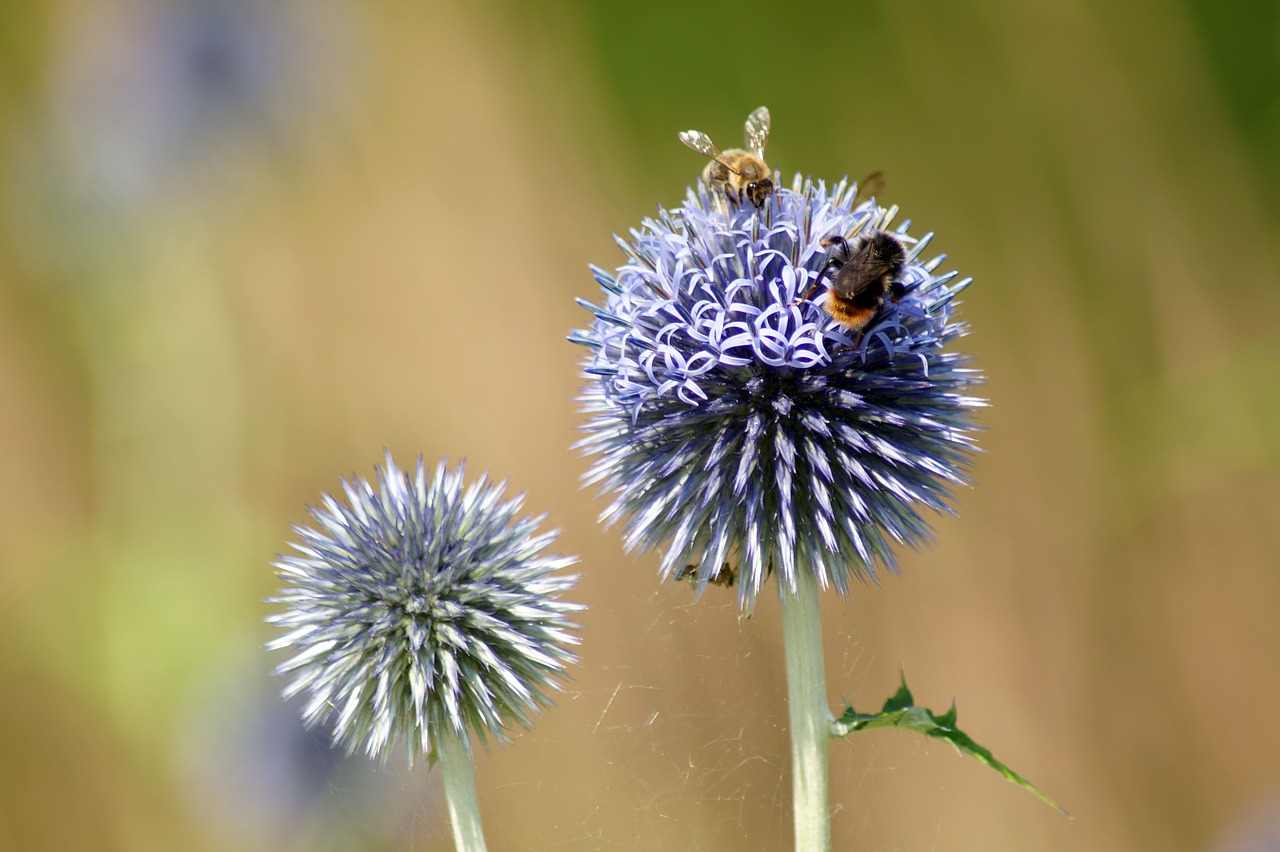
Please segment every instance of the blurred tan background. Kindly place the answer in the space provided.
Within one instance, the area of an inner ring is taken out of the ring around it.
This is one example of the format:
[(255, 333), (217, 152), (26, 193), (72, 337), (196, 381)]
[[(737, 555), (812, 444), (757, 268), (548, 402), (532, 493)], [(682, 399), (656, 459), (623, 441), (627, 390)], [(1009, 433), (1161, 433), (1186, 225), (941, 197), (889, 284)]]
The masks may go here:
[(1073, 811), (1069, 821), (946, 745), (884, 731), (833, 744), (834, 848), (868, 850), (1280, 850), (1280, 510), (1280, 296), (1276, 276), (1280, 181), (1280, 8), (1273, 3), (1129, 2), (817, 5), (554, 2), (356, 4), (353, 0), (69, 0), (0, 6), (0, 849), (446, 850), (450, 845), (436, 777), (333, 755), (278, 696), (263, 600), (277, 588), (269, 563), (311, 503), (351, 472), (367, 477), (387, 446), (402, 464), (445, 456), (504, 477), (564, 531), (559, 549), (582, 556), (583, 660), (558, 708), (477, 766), (486, 830), (493, 850), (789, 850), (790, 814), (782, 655), (775, 602), (741, 622), (727, 595), (658, 586), (655, 558), (633, 559), (594, 520), (604, 503), (578, 488), (577, 350), (563, 337), (587, 318), (572, 300), (596, 292), (586, 265), (620, 262), (610, 235), (679, 200), (704, 163), (674, 138), (692, 126), (729, 146), (755, 105), (772, 108), (771, 164), (829, 179), (885, 169), (889, 194), (974, 285), (962, 308), (991, 402), (973, 489), (958, 496), (958, 517), (937, 519), (937, 547), (905, 556), (902, 576), (826, 603), (830, 698), (878, 708), (904, 667), (919, 700), (940, 710), (956, 697), (963, 728)]

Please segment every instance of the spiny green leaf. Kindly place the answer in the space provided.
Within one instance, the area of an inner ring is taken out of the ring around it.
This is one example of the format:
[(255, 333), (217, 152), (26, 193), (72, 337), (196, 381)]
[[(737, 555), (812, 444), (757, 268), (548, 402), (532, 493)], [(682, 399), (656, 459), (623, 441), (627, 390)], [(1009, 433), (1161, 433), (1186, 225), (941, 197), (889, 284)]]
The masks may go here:
[(979, 745), (966, 734), (956, 728), (957, 710), (954, 702), (946, 713), (939, 715), (928, 709), (914, 706), (914, 699), (903, 674), (900, 686), (896, 693), (887, 700), (879, 713), (860, 713), (849, 705), (839, 718), (832, 722), (832, 736), (842, 737), (856, 731), (881, 728), (901, 728), (917, 731), (927, 736), (944, 740), (950, 743), (963, 755), (969, 755), (994, 770), (1008, 780), (1025, 789), (1047, 804), (1068, 816), (1068, 812), (1027, 780), (996, 759), (988, 749)]

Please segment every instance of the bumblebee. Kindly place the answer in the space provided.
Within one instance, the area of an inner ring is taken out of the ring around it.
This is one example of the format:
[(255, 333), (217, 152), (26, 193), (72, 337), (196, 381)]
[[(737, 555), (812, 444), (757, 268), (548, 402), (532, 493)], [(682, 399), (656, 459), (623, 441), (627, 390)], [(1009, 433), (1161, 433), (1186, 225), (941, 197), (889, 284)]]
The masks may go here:
[(753, 111), (745, 122), (745, 150), (736, 148), (720, 151), (706, 134), (696, 130), (682, 131), (678, 137), (686, 146), (711, 159), (702, 173), (702, 180), (711, 189), (738, 203), (745, 199), (758, 208), (763, 207), (773, 190), (772, 171), (764, 160), (764, 152), (770, 130), (770, 115), (768, 109), (762, 106)]
[(820, 286), (825, 278), (829, 277), (828, 295), (823, 307), (834, 320), (849, 331), (857, 334), (854, 346), (860, 345), (865, 329), (880, 310), (887, 296), (898, 301), (907, 290), (898, 279), (906, 265), (908, 254), (902, 241), (885, 231), (873, 230), (850, 241), (840, 236), (826, 238), (820, 242), (827, 250), (823, 266), (817, 278), (799, 301), (809, 298)]

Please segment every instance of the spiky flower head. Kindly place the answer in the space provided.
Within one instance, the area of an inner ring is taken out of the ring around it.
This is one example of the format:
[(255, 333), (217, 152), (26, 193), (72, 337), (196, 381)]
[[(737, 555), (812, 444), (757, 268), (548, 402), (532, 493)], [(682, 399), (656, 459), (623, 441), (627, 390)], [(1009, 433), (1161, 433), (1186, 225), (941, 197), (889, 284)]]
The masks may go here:
[(581, 403), (589, 417), (580, 447), (594, 457), (586, 480), (614, 498), (601, 520), (622, 524), (628, 550), (660, 549), (664, 576), (725, 584), (737, 580), (739, 605), (749, 612), (768, 577), (775, 573), (792, 590), (801, 569), (846, 594), (852, 578), (874, 579), (879, 568), (896, 570), (894, 546), (923, 544), (931, 535), (921, 510), (948, 511), (949, 488), (966, 481), (974, 410), (985, 403), (970, 394), (981, 377), (946, 345), (966, 330), (953, 316), (953, 298), (971, 281), (934, 273), (944, 257), (918, 258), (933, 234), (911, 238), (908, 220), (890, 231), (906, 248), (907, 260), (894, 291), (862, 333), (851, 333), (823, 309), (827, 282), (810, 294), (827, 258), (826, 238), (888, 231), (898, 210), (858, 201), (854, 187), (843, 181), (830, 190), (798, 175), (789, 189), (779, 186), (762, 208), (728, 202), (699, 185), (677, 209), (660, 211), (619, 243), (628, 260), (612, 272), (592, 267), (605, 295), (602, 306), (579, 300), (596, 318), (569, 339), (590, 348)]
[(584, 608), (559, 598), (578, 578), (556, 573), (577, 559), (543, 554), (557, 532), (536, 533), (543, 517), (518, 517), (524, 495), (503, 501), (504, 483), (493, 484), (485, 477), (464, 489), (464, 465), (449, 472), (443, 460), (429, 479), (421, 457), (413, 474), (398, 470), (389, 454), (377, 472), (377, 487), (360, 477), (342, 481), (346, 505), (325, 494), (321, 506), (310, 508), (316, 527), (294, 526), (293, 554), (282, 556), (274, 563), (285, 586), (271, 602), (285, 606), (266, 620), (288, 631), (268, 645), (296, 652), (276, 672), (292, 679), (284, 695), (307, 694), (303, 717), (310, 726), (333, 717), (333, 738), (350, 752), (362, 745), (368, 756), (385, 758), (396, 741), (405, 742), (410, 762), (419, 751), (434, 760), (440, 735), (465, 737), (468, 730), (501, 740), (512, 723), (529, 726), (532, 715), (559, 687), (577, 641), (569, 615)]

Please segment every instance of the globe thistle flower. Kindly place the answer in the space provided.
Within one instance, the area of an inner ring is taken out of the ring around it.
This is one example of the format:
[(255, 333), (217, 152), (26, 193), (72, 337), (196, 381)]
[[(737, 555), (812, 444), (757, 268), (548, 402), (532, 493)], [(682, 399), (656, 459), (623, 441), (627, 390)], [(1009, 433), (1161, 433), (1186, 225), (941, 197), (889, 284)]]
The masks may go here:
[(949, 488), (965, 482), (974, 410), (985, 403), (969, 394), (981, 377), (945, 346), (967, 329), (953, 318), (954, 298), (971, 280), (934, 272), (944, 258), (919, 259), (933, 234), (912, 238), (907, 220), (890, 232), (908, 249), (899, 289), (861, 333), (850, 333), (823, 309), (822, 287), (809, 296), (828, 255), (823, 239), (888, 230), (897, 211), (858, 201), (854, 186), (843, 181), (832, 188), (797, 176), (790, 188), (779, 186), (763, 206), (729, 204), (699, 185), (677, 209), (660, 211), (619, 243), (628, 260), (612, 272), (592, 267), (605, 296), (601, 305), (579, 300), (596, 318), (569, 339), (590, 349), (580, 401), (589, 418), (580, 447), (593, 457), (586, 480), (614, 498), (601, 517), (608, 524), (623, 523), (627, 550), (660, 549), (663, 576), (726, 584), (736, 579), (740, 606), (748, 612), (772, 572), (794, 592), (800, 570), (846, 594), (852, 578), (874, 580), (879, 569), (896, 570), (894, 546), (920, 546), (931, 535), (921, 510), (948, 511)]
[(360, 17), (333, 0), (139, 0), (126, 4), (89, 4), (82, 15), (69, 16), (56, 31), (48, 98), (48, 136), (39, 147), (47, 156), (36, 160), (64, 182), (53, 185), (90, 211), (127, 216), (174, 194), (226, 186), (228, 159), (255, 144), (265, 151), (281, 143), (290, 144), (313, 123), (338, 117), (343, 78), (333, 70), (358, 68)]
[(285, 585), (273, 602), (285, 608), (266, 620), (288, 631), (268, 645), (296, 652), (276, 672), (292, 679), (284, 695), (306, 694), (303, 718), (311, 726), (333, 717), (333, 739), (351, 752), (361, 745), (369, 756), (385, 758), (395, 740), (404, 741), (411, 761), (418, 750), (436, 760), (442, 745), (466, 741), (468, 731), (502, 740), (512, 722), (528, 727), (532, 715), (559, 686), (576, 640), (568, 616), (583, 607), (559, 599), (578, 577), (554, 574), (577, 559), (543, 554), (557, 532), (536, 533), (543, 517), (517, 517), (524, 495), (503, 501), (504, 484), (490, 484), (486, 477), (463, 489), (464, 465), (450, 472), (443, 461), (429, 480), (421, 457), (413, 474), (398, 470), (389, 453), (374, 485), (359, 477), (342, 483), (347, 505), (325, 494), (320, 507), (310, 509), (316, 527), (295, 526), (294, 552), (274, 562)]

